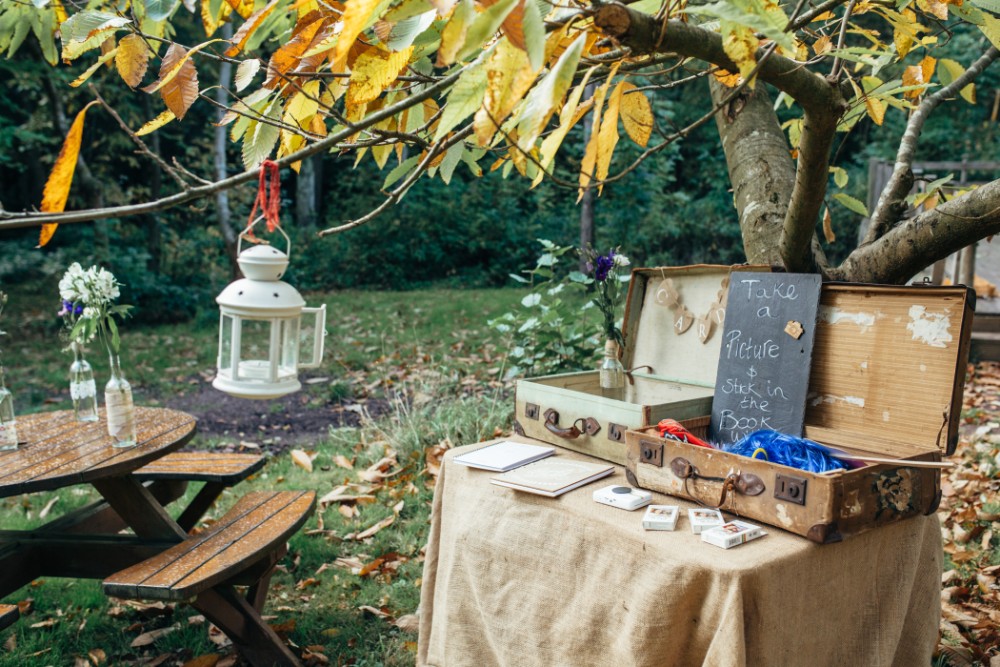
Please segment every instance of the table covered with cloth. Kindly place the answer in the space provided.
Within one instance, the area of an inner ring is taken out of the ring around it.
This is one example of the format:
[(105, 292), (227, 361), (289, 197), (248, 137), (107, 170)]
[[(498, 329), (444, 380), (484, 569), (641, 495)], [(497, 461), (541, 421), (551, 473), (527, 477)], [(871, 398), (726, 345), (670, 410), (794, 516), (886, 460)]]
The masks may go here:
[[(834, 544), (820, 545), (767, 525), (768, 536), (728, 550), (709, 545), (691, 531), (686, 512), (692, 503), (656, 493), (652, 503), (680, 505), (682, 513), (675, 532), (643, 530), (643, 509), (631, 512), (593, 502), (592, 491), (612, 483), (627, 485), (622, 467), (616, 465), (614, 474), (553, 499), (489, 484), (492, 472), (468, 468), (450, 461), (473, 446), (449, 451), (437, 482), (422, 587), (418, 664), (437, 667), (628, 666), (899, 665), (908, 667), (929, 665), (938, 637), (942, 556), (940, 525), (936, 516), (911, 518)], [(591, 458), (557, 448), (557, 457)]]

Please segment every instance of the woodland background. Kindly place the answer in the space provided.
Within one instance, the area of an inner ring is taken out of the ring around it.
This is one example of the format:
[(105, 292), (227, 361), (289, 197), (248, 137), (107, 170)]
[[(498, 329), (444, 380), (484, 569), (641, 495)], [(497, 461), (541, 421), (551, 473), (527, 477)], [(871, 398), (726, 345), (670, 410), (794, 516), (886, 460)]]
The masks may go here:
[[(366, 213), (381, 202), (380, 186), (393, 162), (381, 174), (368, 159), (355, 168), (353, 157), (330, 154), (308, 160), (301, 175), (283, 171), (283, 221), (296, 242), (290, 282), (304, 289), (328, 290), (355, 287), (405, 289), (432, 284), (468, 287), (511, 285), (508, 275), (533, 264), (541, 237), (566, 246), (580, 242), (580, 213), (575, 191), (545, 181), (532, 191), (517, 176), (505, 181), (498, 171), (477, 179), (461, 166), (449, 187), (437, 179), (420, 181), (401, 203), (372, 223), (331, 238), (317, 239), (314, 231)], [(35, 250), (38, 229), (2, 232), (5, 252), (0, 257), (0, 283), (9, 286), (56, 274), (72, 261), (104, 263), (128, 285), (124, 302), (136, 304), (139, 321), (184, 321), (203, 308), (214, 309), (213, 297), (232, 275), (219, 227), (219, 208), (214, 200), (142, 217), (66, 226), (44, 250)], [(722, 150), (714, 124), (705, 124), (685, 140), (650, 158), (625, 180), (608, 185), (594, 207), (595, 246), (620, 246), (639, 265), (745, 261)], [(30, 51), (38, 46), (32, 39), (13, 58), (0, 61), (0, 201), (8, 211), (29, 209), (41, 203), (43, 186), (65, 135), (67, 121), (94, 96), (90, 89), (67, 86), (88, 63), (52, 68)], [(144, 160), (108, 114), (99, 109), (88, 118), (81, 154), (88, 168), (80, 170), (66, 209), (152, 200), (161, 187), (162, 175)], [(977, 79), (976, 103), (952, 102), (947, 113), (933, 114), (924, 129), (917, 160), (991, 159), (997, 154), (1000, 71), (993, 67)], [(836, 145), (832, 163), (848, 170), (847, 194), (865, 202), (868, 160), (893, 158), (906, 120), (902, 112), (892, 109), (881, 128), (865, 118)], [(152, 135), (151, 147), (169, 161), (175, 156), (192, 171), (211, 176), (214, 152), (211, 127), (217, 113), (209, 104), (198, 104), (184, 123), (172, 123)], [(157, 114), (146, 95), (135, 95), (122, 86), (112, 66), (95, 74), (90, 82), (133, 128)], [(708, 111), (709, 98), (700, 87), (683, 86), (651, 95), (657, 120), (680, 126)], [(836, 264), (856, 243), (859, 216), (831, 200), (835, 241), (825, 249)], [(237, 227), (244, 221), (256, 189), (251, 185), (229, 192), (230, 225)], [(965, 60), (980, 37), (967, 31), (951, 34), (939, 56)], [(176, 18), (179, 42), (195, 43), (201, 28), (194, 16), (181, 11)], [(569, 163), (580, 161), (585, 143), (580, 122), (565, 143)], [(242, 169), (237, 147), (226, 142), (229, 173)], [(615, 155), (616, 164), (625, 165), (638, 149), (630, 144)], [(996, 175), (972, 173), (970, 182)]]

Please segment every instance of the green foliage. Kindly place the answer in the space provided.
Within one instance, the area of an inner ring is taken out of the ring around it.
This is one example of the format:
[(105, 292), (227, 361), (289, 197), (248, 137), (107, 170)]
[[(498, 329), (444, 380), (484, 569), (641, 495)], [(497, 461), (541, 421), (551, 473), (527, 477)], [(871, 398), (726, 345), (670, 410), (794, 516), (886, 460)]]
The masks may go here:
[(522, 284), (531, 285), (531, 291), (521, 299), (521, 308), (489, 321), (490, 326), (509, 338), (511, 347), (509, 353), (512, 364), (507, 371), (508, 378), (526, 375), (540, 375), (583, 368), (593, 359), (599, 343), (600, 328), (587, 315), (599, 316), (591, 301), (586, 299), (585, 279), (578, 273), (572, 278), (558, 267), (561, 259), (576, 259), (574, 247), (558, 246), (550, 241), (539, 239), (543, 251), (536, 261), (534, 268), (522, 271), (528, 278), (513, 274), (509, 277)]

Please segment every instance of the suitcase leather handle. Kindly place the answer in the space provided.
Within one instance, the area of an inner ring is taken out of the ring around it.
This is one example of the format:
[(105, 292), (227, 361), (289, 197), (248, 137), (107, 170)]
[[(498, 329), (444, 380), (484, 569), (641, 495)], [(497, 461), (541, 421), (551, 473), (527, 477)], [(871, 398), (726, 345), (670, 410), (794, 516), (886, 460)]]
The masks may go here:
[(545, 428), (550, 432), (559, 437), (566, 439), (574, 439), (585, 433), (591, 436), (595, 435), (602, 429), (598, 421), (592, 417), (580, 418), (576, 420), (568, 427), (563, 427), (559, 426), (559, 413), (553, 409), (549, 409), (544, 413), (545, 421)]
[(720, 499), (713, 507), (719, 510), (723, 506), (730, 491), (741, 495), (754, 496), (760, 495), (765, 489), (765, 485), (760, 477), (751, 473), (732, 472), (724, 478), (701, 475), (696, 467), (691, 464), (688, 460), (681, 457), (676, 457), (670, 463), (671, 470), (675, 476), (684, 480), (685, 492), (699, 504), (706, 505), (690, 492), (687, 487), (689, 480), (701, 480), (709, 482), (718, 482), (722, 484)]

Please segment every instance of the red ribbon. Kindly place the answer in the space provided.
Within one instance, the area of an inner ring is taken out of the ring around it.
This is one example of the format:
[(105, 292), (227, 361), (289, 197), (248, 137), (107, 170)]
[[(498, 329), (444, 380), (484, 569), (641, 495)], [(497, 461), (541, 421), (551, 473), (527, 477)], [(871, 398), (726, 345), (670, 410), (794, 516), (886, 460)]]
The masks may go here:
[(686, 443), (703, 447), (712, 448), (711, 445), (697, 437), (678, 422), (672, 419), (663, 419), (658, 423), (657, 427), (660, 433), (661, 437), (677, 440)]
[[(273, 232), (279, 224), (280, 192), (280, 185), (279, 166), (274, 160), (265, 159), (260, 168), (258, 190), (254, 204), (248, 220), (248, 235), (253, 239), (252, 227), (256, 218), (258, 205), (266, 222), (268, 231)], [(270, 176), (270, 182), (268, 185), (268, 176)]]

